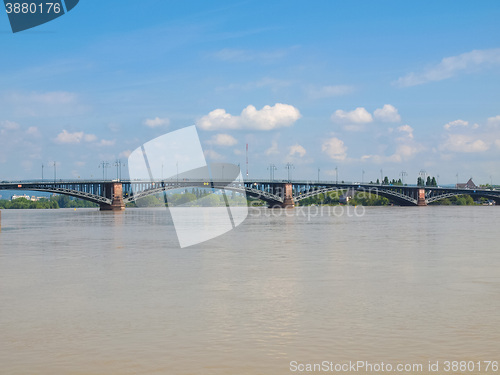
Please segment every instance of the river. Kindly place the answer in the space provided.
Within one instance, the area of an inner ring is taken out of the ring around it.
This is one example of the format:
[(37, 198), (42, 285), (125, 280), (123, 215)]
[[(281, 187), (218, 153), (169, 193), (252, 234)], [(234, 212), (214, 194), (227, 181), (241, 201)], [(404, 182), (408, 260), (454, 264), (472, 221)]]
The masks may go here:
[(439, 361), (441, 375), (445, 361), (500, 361), (500, 292), (499, 207), (459, 207), (431, 206), (427, 207), (371, 207), (319, 213), (315, 211), (251, 209), (249, 217), (237, 228), (215, 239), (181, 250), (168, 211), (161, 209), (129, 209), (120, 213), (100, 212), (94, 209), (61, 210), (3, 210), (0, 240), (0, 373), (9, 375), (188, 374), (243, 375), (309, 373), (299, 371), (309, 363), (363, 361), (371, 363), (424, 364)]

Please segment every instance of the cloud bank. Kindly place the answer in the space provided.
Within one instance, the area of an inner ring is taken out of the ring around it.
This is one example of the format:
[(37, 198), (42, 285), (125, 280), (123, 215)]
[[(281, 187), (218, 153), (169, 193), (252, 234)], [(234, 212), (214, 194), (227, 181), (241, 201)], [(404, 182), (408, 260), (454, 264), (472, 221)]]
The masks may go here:
[(288, 127), (294, 124), (301, 116), (299, 109), (287, 104), (277, 103), (273, 106), (266, 105), (261, 110), (257, 110), (253, 105), (249, 105), (243, 110), (239, 116), (234, 116), (228, 113), (223, 109), (217, 109), (202, 117), (195, 123), (201, 130), (238, 129), (247, 129), (267, 131), (283, 127)]

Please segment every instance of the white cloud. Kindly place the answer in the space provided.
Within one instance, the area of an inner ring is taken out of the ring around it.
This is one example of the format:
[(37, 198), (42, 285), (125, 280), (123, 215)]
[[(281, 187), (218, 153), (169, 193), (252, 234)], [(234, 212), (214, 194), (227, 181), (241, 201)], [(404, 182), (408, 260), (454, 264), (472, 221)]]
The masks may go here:
[(449, 130), (453, 129), (451, 128), (462, 127), (468, 127), (469, 123), (466, 121), (459, 119), (448, 123), (444, 125), (444, 129)]
[(296, 144), (294, 145), (289, 147), (289, 156), (293, 156), (296, 154), (300, 156), (301, 158), (305, 156), (306, 155), (306, 151), (304, 147), (298, 144)]
[(401, 144), (397, 146), (396, 151), (393, 155), (392, 157), (396, 159), (398, 161), (408, 160), (421, 151), (421, 147), (419, 145), (413, 144)]
[(119, 158), (127, 158), (131, 155), (132, 151), (130, 150), (126, 150), (124, 151), (123, 151), (119, 154)]
[(228, 134), (218, 134), (213, 136), (211, 140), (207, 141), (207, 143), (220, 146), (233, 146), (237, 144), (238, 142), (235, 138)]
[(79, 143), (82, 141), (88, 142), (92, 142), (97, 140), (96, 136), (92, 134), (86, 134), (83, 132), (84, 131), (71, 133), (65, 130), (62, 131), (62, 132), (58, 134), (55, 140), (56, 143), (64, 144)]
[(20, 128), (20, 125), (17, 123), (12, 121), (6, 120), (2, 121), (0, 121), (0, 126), (5, 130), (16, 130)]
[(307, 92), (309, 96), (314, 99), (319, 99), (346, 95), (351, 93), (355, 90), (352, 86), (344, 85), (331, 85), (329, 86), (317, 87), (311, 86), (307, 88)]
[(271, 144), (271, 147), (269, 148), (265, 151), (265, 155), (268, 155), (266, 156), (272, 155), (279, 154), (278, 145), (278, 143), (277, 142), (273, 140)]
[(411, 139), (413, 139), (413, 131), (414, 131), (412, 127), (408, 125), (404, 125), (397, 128), (399, 132), (403, 132), (407, 133), (408, 137)]
[(167, 118), (162, 118), (156, 117), (152, 119), (145, 119), (142, 124), (148, 127), (153, 128), (167, 126), (170, 124), (170, 120)]
[(487, 121), (488, 126), (492, 126), (497, 127), (495, 126), (500, 126), (500, 115), (496, 115), (498, 116), (488, 118)]
[(388, 162), (393, 163), (398, 163), (412, 159), (416, 155), (426, 149), (424, 146), (414, 140), (414, 129), (408, 124), (397, 127), (396, 129), (389, 129), (389, 134), (391, 134), (391, 139), (389, 144), (384, 146), (384, 150), (388, 145), (392, 146), (395, 150), (391, 155), (365, 155), (361, 157), (362, 161), (370, 160), (376, 163), (384, 163)]
[(4, 111), (8, 110), (17, 115), (24, 116), (52, 116), (71, 115), (84, 113), (88, 108), (81, 104), (78, 95), (72, 92), (58, 91), (52, 92), (32, 92), (28, 93), (22, 92), (12, 92), (4, 94), (1, 99), (4, 105), (6, 106)]
[(223, 160), (224, 158), (222, 155), (214, 151), (209, 149), (210, 150), (205, 150), (204, 153), (205, 157), (212, 160)]
[(423, 150), (422, 146), (414, 142), (402, 142), (396, 146), (396, 150), (393, 154), (388, 156), (380, 155), (365, 155), (361, 157), (361, 160), (364, 161), (370, 160), (376, 163), (385, 163), (387, 162), (398, 163), (409, 160), (419, 153)]
[(478, 138), (469, 135), (459, 134), (448, 134), (447, 139), (441, 147), (442, 150), (464, 153), (475, 153), (487, 151), (489, 149), (489, 145), (484, 141)]
[(260, 63), (268, 63), (277, 61), (281, 59), (286, 56), (290, 51), (286, 49), (282, 49), (271, 51), (262, 51), (239, 49), (224, 48), (210, 55), (217, 60), (228, 62), (242, 62), (257, 61)]
[(105, 147), (113, 146), (115, 143), (115, 141), (113, 140), (103, 140), (105, 139), (101, 140), (98, 144), (98, 146)]
[(398, 79), (395, 83), (399, 86), (405, 87), (418, 85), (426, 83), (444, 80), (453, 77), (462, 72), (467, 73), (481, 68), (500, 64), (500, 48), (495, 49), (475, 50), (455, 56), (443, 58), (439, 64), (429, 67), (421, 73), (411, 73)]
[(331, 119), (333, 122), (347, 124), (364, 124), (369, 123), (373, 121), (373, 117), (365, 108), (361, 107), (357, 107), (355, 110), (348, 112), (339, 109), (332, 114)]
[(399, 114), (397, 109), (393, 106), (389, 104), (385, 104), (382, 109), (376, 109), (374, 112), (374, 116), (377, 120), (385, 122), (400, 122), (401, 118)]
[(26, 130), (26, 134), (28, 135), (35, 136), (40, 136), (40, 133), (37, 127), (33, 126), (31, 126)]
[(23, 94), (13, 94), (13, 98), (33, 103), (36, 103), (46, 105), (66, 105), (75, 103), (77, 100), (77, 96), (75, 93), (60, 91), (53, 92), (47, 92), (43, 93), (33, 92), (29, 94), (21, 95)]
[(85, 135), (83, 137), (84, 141), (88, 142), (92, 142), (97, 140), (97, 136), (96, 136), (93, 134), (83, 134)]
[(273, 106), (266, 105), (261, 110), (257, 110), (253, 105), (249, 105), (242, 111), (240, 116), (234, 116), (228, 113), (223, 109), (217, 109), (204, 116), (197, 121), (197, 126), (204, 130), (231, 129), (239, 129), (270, 130), (282, 127), (286, 127), (290, 126), (298, 120), (301, 116), (299, 110), (292, 106), (285, 104), (277, 103)]
[(322, 152), (324, 152), (331, 158), (335, 160), (344, 160), (347, 156), (347, 147), (345, 146), (343, 141), (335, 137), (326, 140), (322, 145)]

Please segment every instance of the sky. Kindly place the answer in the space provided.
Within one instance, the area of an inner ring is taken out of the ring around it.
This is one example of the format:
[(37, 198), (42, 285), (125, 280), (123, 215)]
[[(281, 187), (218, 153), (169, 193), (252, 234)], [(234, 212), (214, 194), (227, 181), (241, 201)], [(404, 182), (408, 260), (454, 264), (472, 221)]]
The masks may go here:
[[(473, 178), (477, 184), (500, 183), (500, 4), (497, 0), (381, 1), (256, 1), (82, 0), (72, 11), (48, 23), (16, 34), (12, 33), (4, 7), (0, 12), (0, 180), (30, 180), (53, 177), (55, 161), (58, 179), (110, 178), (116, 178), (115, 160), (126, 164), (129, 154), (144, 143), (175, 130), (196, 124), (207, 161), (240, 164), (245, 175), (245, 150), (248, 143), (248, 178), (269, 178), (272, 163), (276, 180), (287, 178), (286, 163), (292, 163), (291, 179), (328, 180), (370, 182), (384, 176), (414, 184), (422, 170), (441, 184), (452, 184)], [(126, 178), (127, 166), (121, 173)]]

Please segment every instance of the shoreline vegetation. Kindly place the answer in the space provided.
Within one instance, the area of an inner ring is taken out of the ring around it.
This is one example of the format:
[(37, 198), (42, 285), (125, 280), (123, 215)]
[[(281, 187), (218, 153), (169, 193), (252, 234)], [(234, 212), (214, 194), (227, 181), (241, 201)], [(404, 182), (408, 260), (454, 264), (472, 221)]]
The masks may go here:
[[(187, 189), (182, 193), (169, 192), (145, 197), (131, 203), (127, 203), (125, 207), (161, 207), (170, 205), (174, 206), (211, 207), (225, 206), (226, 202), (232, 206), (251, 206), (255, 207), (266, 206), (264, 201), (250, 197), (246, 198), (242, 195), (235, 192), (226, 195), (212, 194), (205, 190), (193, 189), (189, 193)], [(389, 206), (394, 204), (388, 199), (379, 195), (363, 192), (357, 192), (348, 198), (344, 195), (346, 191), (334, 191), (307, 198), (299, 201), (297, 206), (333, 206), (340, 205), (363, 206)], [(0, 209), (48, 209), (71, 208), (96, 208), (100, 205), (91, 202), (63, 195), (56, 195), (49, 198), (42, 198), (36, 201), (32, 201), (25, 198), (19, 198), (12, 200), (0, 200)], [(429, 205), (455, 205), (459, 206), (470, 205), (487, 205), (488, 201), (484, 199), (475, 202), (469, 194), (443, 199)], [(166, 197), (169, 204), (164, 203)]]
[(99, 207), (98, 205), (89, 201), (78, 199), (63, 195), (56, 195), (49, 198), (41, 198), (35, 202), (22, 197), (12, 200), (0, 200), (0, 209), (48, 209), (71, 208), (84, 208)]

